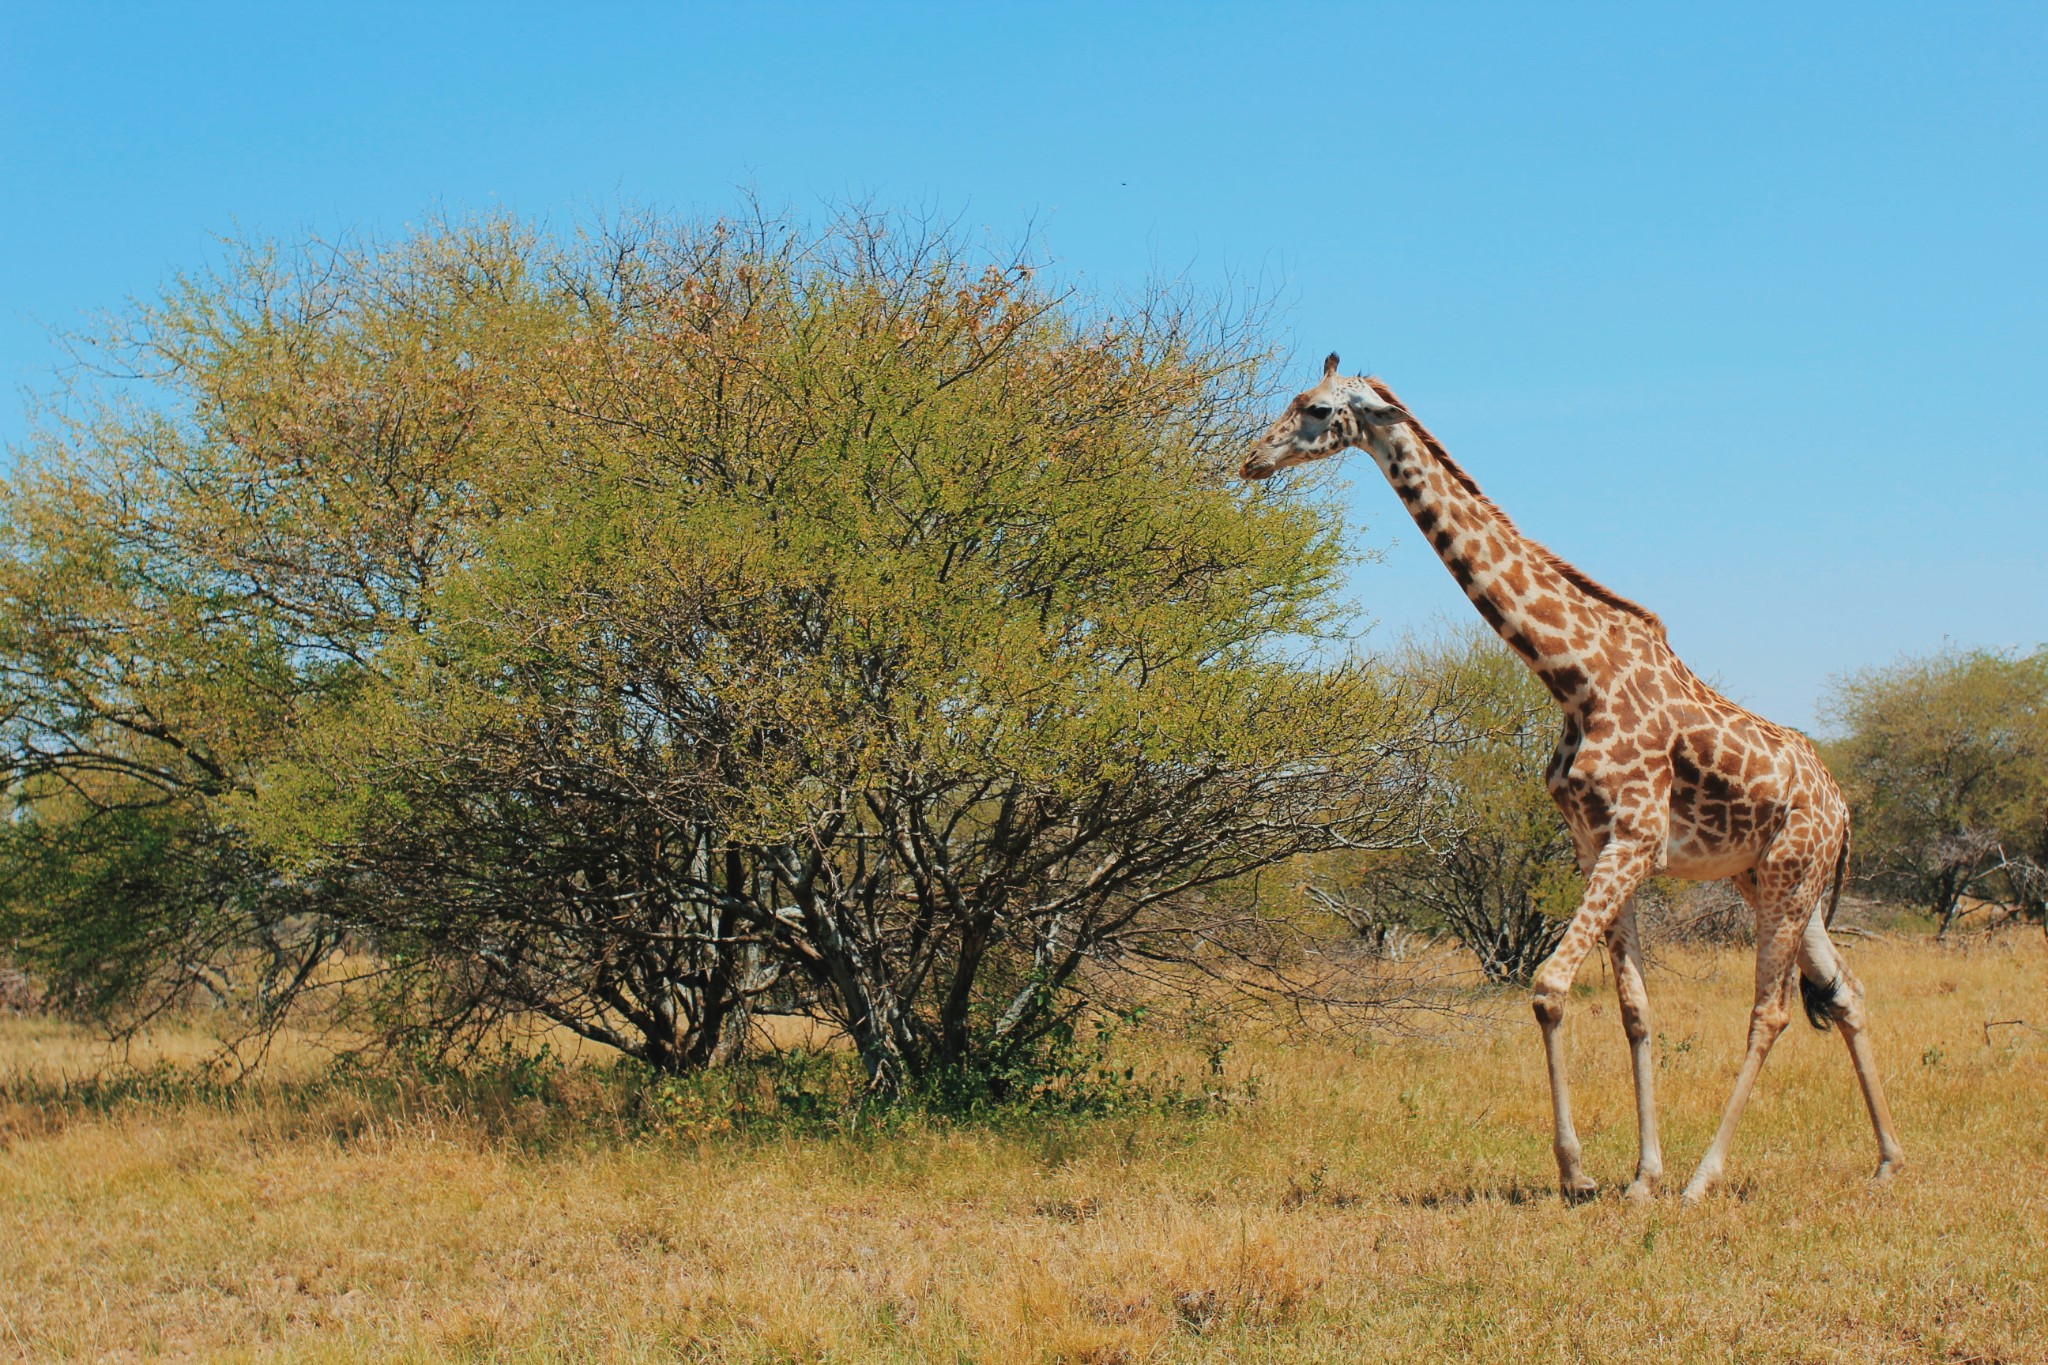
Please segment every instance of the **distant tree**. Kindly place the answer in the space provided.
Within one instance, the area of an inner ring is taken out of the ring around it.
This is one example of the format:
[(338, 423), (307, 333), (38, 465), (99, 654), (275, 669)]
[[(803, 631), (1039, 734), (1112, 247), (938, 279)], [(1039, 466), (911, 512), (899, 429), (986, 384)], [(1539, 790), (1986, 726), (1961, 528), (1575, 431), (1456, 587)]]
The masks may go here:
[(14, 954), (105, 1009), (203, 989), (277, 1013), (310, 989), (341, 984), (383, 1030), (447, 1047), (521, 1015), (545, 1018), (672, 1071), (726, 1056), (763, 998), (808, 1006), (846, 1029), (881, 1094), (948, 1076), (1002, 1077), (1086, 1003), (1084, 964), (1202, 952), (1226, 933), (1202, 892), (1304, 851), (1401, 840), (1427, 730), (1371, 669), (1299, 662), (1289, 651), (1336, 628), (1341, 519), (1312, 484), (1251, 489), (1226, 478), (1260, 382), (1251, 344), (1160, 298), (1123, 311), (1088, 309), (1012, 261), (974, 259), (947, 238), (859, 216), (808, 235), (778, 223), (638, 224), (565, 244), (505, 223), (433, 230), (393, 247), (305, 255), (255, 249), (131, 319), (118, 353), (171, 398), (144, 411), (81, 394), (77, 417), (21, 456), (0, 527), (0, 743), (15, 816), (0, 852), (0, 925)]
[(2008, 911), (2039, 919), (2048, 895), (2048, 704), (2048, 648), (2024, 655), (1976, 651), (1947, 651), (1845, 676), (1833, 684), (1821, 707), (1823, 721), (1838, 734), (1823, 750), (1853, 804), (1855, 857), (1863, 877), (1881, 890), (1927, 907), (1944, 933), (1973, 901), (2004, 906)]
[(1336, 884), (1348, 919), (1378, 936), (1395, 923), (1448, 932), (1475, 955), (1488, 980), (1525, 985), (1558, 942), (1578, 901), (1581, 881), (1568, 832), (1543, 783), (1560, 727), (1554, 700), (1490, 632), (1472, 627), (1408, 652), (1400, 669), (1414, 687), (1434, 694), (1439, 744), (1427, 749), (1429, 806), (1418, 843), (1404, 850), (1370, 855), (1337, 855), (1332, 865), (1349, 865)]

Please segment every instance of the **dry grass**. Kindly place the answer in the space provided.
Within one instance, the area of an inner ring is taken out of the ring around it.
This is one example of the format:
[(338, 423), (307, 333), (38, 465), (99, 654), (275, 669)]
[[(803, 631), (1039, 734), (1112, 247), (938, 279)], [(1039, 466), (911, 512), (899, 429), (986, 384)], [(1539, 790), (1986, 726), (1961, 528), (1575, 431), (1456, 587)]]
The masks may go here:
[[(963, 1128), (928, 1123), (884, 1135), (672, 1143), (579, 1130), (523, 1141), (520, 1117), (332, 1094), (92, 1106), (18, 1102), (0, 1113), (0, 1352), (36, 1359), (945, 1361), (1420, 1360), (2048, 1361), (2048, 1035), (1986, 1020), (2048, 1021), (2048, 952), (2037, 935), (1962, 950), (1883, 940), (1852, 949), (1877, 1008), (1880, 1049), (1912, 1165), (1890, 1189), (1864, 1187), (1874, 1150), (1839, 1042), (1797, 1026), (1773, 1057), (1738, 1144), (1728, 1192), (1696, 1210), (1554, 1200), (1539, 1047), (1520, 1015), (1454, 1041), (1252, 1051), (1262, 1098), (1208, 1119), (1150, 1115)], [(1676, 957), (1657, 975), (1663, 1112), (1675, 1185), (1706, 1142), (1739, 1053), (1750, 973), (1738, 951)], [(1625, 1049), (1596, 971), (1574, 1017), (1578, 1098), (1593, 1171), (1618, 1185), (1633, 1159)], [(0, 1058), (61, 1057), (72, 1044), (52, 1024), (0, 1022)]]

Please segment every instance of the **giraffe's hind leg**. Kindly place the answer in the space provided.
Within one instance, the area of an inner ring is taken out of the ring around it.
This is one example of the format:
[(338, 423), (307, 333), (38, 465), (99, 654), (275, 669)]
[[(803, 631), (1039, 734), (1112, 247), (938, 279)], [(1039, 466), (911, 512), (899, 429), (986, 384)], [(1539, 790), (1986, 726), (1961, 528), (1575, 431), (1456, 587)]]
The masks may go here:
[(1622, 909), (1607, 931), (1606, 940), (1613, 967), (1623, 1026), (1631, 1051), (1639, 1135), (1639, 1160), (1634, 1179), (1624, 1194), (1631, 1200), (1646, 1200), (1655, 1196), (1663, 1171), (1654, 1096), (1654, 1068), (1647, 992), (1645, 987), (1634, 906), (1632, 902)]
[(1903, 1149), (1897, 1137), (1869, 1040), (1862, 985), (1846, 967), (1828, 936), (1822, 907), (1815, 906), (1802, 932), (1799, 954), (1802, 988), (1810, 1016), (1819, 1028), (1831, 1021), (1839, 1026), (1851, 1058), (1878, 1143), (1880, 1159), (1872, 1180), (1882, 1184), (1903, 1164)]
[(1688, 1204), (1701, 1198), (1721, 1176), (1737, 1125), (1766, 1058), (1789, 1020), (1797, 970), (1798, 922), (1784, 913), (1766, 915), (1758, 926), (1754, 1000), (1744, 1059), (1716, 1134), (1684, 1189), (1683, 1197)]
[(1801, 852), (1814, 842), (1801, 836), (1806, 831), (1790, 825), (1780, 839), (1787, 855), (1769, 855), (1753, 869), (1735, 877), (1735, 885), (1757, 914), (1754, 998), (1744, 1059), (1716, 1134), (1682, 1193), (1689, 1204), (1701, 1198), (1721, 1176), (1737, 1125), (1767, 1056), (1789, 1020), (1799, 975), (1802, 931), (1825, 889), (1831, 864), (1824, 865)]

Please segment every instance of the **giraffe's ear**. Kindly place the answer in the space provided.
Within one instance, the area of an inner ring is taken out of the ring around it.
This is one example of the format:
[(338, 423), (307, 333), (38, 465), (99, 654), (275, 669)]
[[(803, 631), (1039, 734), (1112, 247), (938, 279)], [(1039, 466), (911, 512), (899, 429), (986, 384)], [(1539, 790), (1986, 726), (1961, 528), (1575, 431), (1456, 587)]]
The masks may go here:
[(1327, 381), (1338, 373), (1339, 365), (1339, 358), (1337, 353), (1333, 352), (1326, 357), (1323, 369), (1323, 379)]

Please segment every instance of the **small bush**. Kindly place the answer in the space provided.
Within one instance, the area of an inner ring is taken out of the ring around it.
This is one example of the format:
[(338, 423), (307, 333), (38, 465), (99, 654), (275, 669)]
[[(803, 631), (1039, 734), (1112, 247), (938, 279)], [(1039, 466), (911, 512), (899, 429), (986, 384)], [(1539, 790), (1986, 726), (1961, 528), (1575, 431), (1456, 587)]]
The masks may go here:
[(1659, 880), (1636, 893), (1637, 919), (1649, 944), (1724, 945), (1747, 945), (1755, 943), (1754, 913), (1728, 880), (1692, 883)]
[(1352, 857), (1320, 900), (1382, 951), (1403, 951), (1404, 939), (1389, 926), (1450, 934), (1475, 955), (1488, 981), (1525, 985), (1561, 938), (1583, 889), (1569, 832), (1545, 789), (1544, 776), (1561, 728), (1556, 706), (1539, 681), (1489, 632), (1474, 627), (1408, 653), (1400, 668), (1412, 689), (1433, 695), (1440, 743), (1427, 750), (1427, 814), (1420, 843), (1397, 851)]

